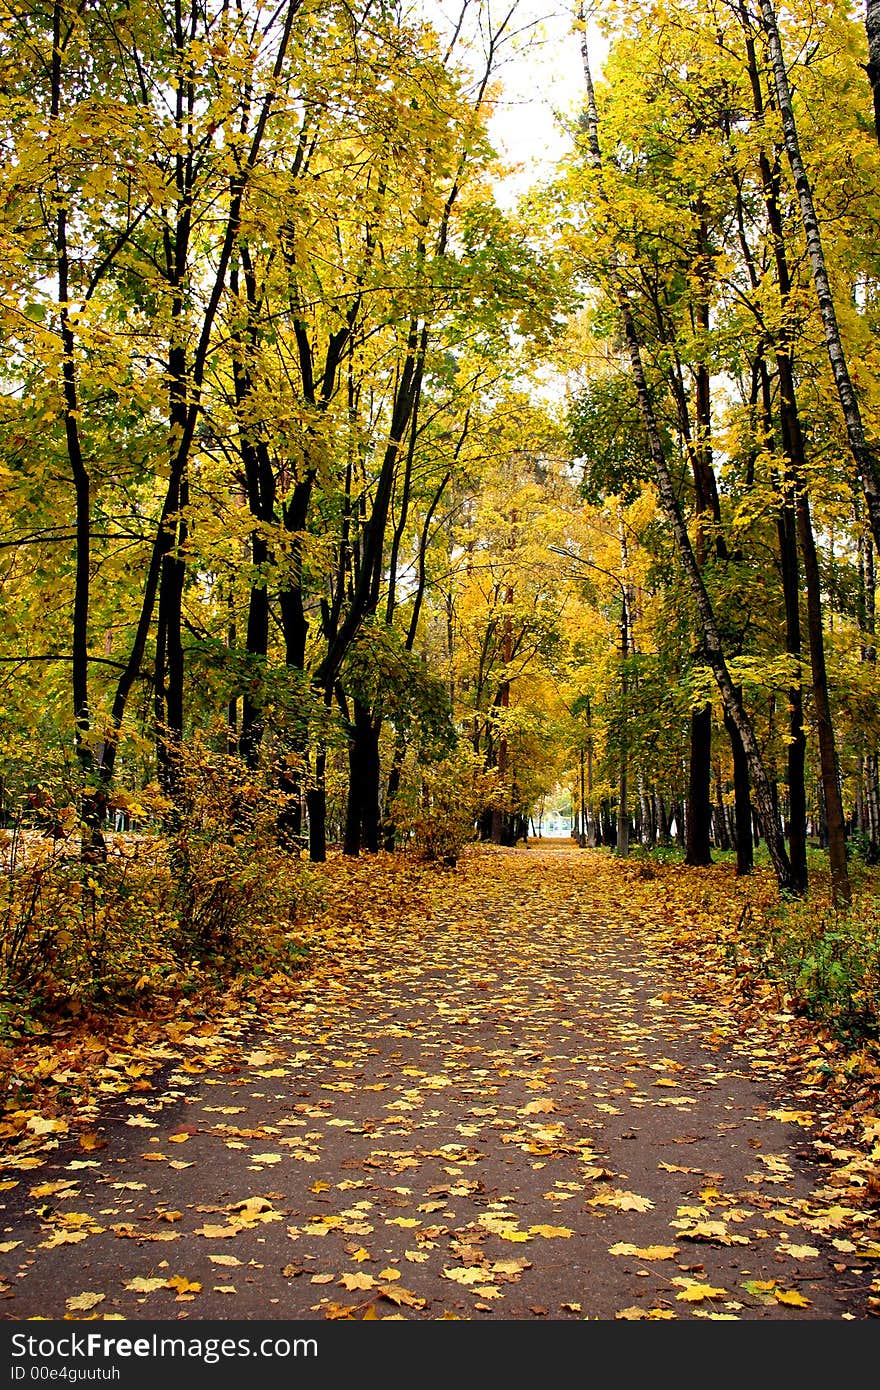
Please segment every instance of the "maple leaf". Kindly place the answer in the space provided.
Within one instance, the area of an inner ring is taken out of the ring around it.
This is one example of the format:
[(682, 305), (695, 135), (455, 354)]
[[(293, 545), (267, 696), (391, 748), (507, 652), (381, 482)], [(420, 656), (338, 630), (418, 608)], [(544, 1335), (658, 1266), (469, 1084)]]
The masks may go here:
[(675, 1296), (679, 1301), (696, 1302), (726, 1297), (726, 1289), (715, 1287), (708, 1284), (681, 1278), (673, 1278), (672, 1283), (681, 1287), (682, 1291)]
[(66, 1120), (33, 1116), (27, 1122), (27, 1126), (36, 1136), (43, 1136), (53, 1133), (68, 1133), (68, 1124)]
[(644, 1247), (640, 1247), (625, 1243), (618, 1243), (609, 1248), (609, 1253), (613, 1255), (624, 1255), (649, 1260), (665, 1260), (674, 1258), (678, 1253), (678, 1247), (657, 1245)]
[(802, 1307), (806, 1307), (811, 1305), (811, 1300), (796, 1290), (784, 1291), (778, 1289), (774, 1291), (774, 1297), (778, 1303), (789, 1306)]
[(200, 1292), (202, 1287), (201, 1283), (196, 1281), (190, 1281), (185, 1276), (176, 1275), (171, 1277), (166, 1281), (167, 1287), (177, 1290), (179, 1294), (190, 1294)]
[(653, 1208), (654, 1201), (635, 1193), (613, 1189), (608, 1189), (601, 1192), (589, 1200), (589, 1205), (607, 1205), (623, 1211), (631, 1211), (644, 1212)]
[(426, 1299), (418, 1296), (411, 1291), (399, 1285), (388, 1286), (383, 1285), (378, 1288), (379, 1296), (399, 1306), (406, 1306), (421, 1310), (426, 1307)]
[(469, 1267), (459, 1267), (453, 1268), (445, 1267), (442, 1271), (442, 1277), (466, 1286), (482, 1283), (486, 1278), (487, 1270), (479, 1265)]
[(517, 1276), (525, 1270), (532, 1267), (532, 1262), (524, 1258), (512, 1260), (508, 1260), (496, 1261), (491, 1264), (491, 1272), (496, 1275), (511, 1276)]
[(538, 1235), (544, 1238), (567, 1238), (573, 1235), (574, 1231), (567, 1227), (561, 1226), (538, 1224), (528, 1228), (530, 1235)]
[(724, 1222), (716, 1221), (697, 1222), (690, 1225), (684, 1222), (676, 1221), (671, 1223), (678, 1228), (682, 1239), (697, 1242), (703, 1242), (719, 1244), (725, 1246), (750, 1244), (749, 1238), (741, 1235), (731, 1233)]
[(66, 1306), (69, 1311), (89, 1311), (105, 1299), (106, 1294), (87, 1291), (78, 1295), (70, 1297), (66, 1300)]
[(548, 1098), (541, 1098), (530, 1102), (525, 1105), (520, 1113), (525, 1114), (531, 1114), (550, 1113), (555, 1111), (556, 1107), (553, 1101)]
[(146, 1293), (153, 1292), (160, 1288), (168, 1287), (167, 1281), (163, 1278), (153, 1278), (136, 1276), (124, 1284), (125, 1289), (135, 1292)]
[(357, 1272), (353, 1273), (344, 1273), (338, 1281), (338, 1283), (350, 1291), (361, 1290), (368, 1290), (374, 1288), (377, 1282), (373, 1276), (364, 1272)]
[(653, 1308), (645, 1309), (636, 1305), (632, 1305), (615, 1313), (615, 1319), (622, 1320), (654, 1320), (675, 1319), (675, 1314), (670, 1310)]

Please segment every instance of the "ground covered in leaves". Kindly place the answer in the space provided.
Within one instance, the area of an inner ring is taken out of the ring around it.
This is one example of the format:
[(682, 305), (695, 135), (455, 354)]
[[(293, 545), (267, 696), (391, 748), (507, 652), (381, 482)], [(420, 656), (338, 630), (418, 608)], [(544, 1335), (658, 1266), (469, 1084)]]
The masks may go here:
[(396, 860), (330, 861), (323, 872), (324, 906), (304, 935), (311, 967), (292, 981), (277, 978), (212, 1008), (126, 1023), (110, 1035), (83, 1020), (61, 1034), (21, 1043), (9, 1059), (0, 1182), (0, 1314), (3, 1318), (140, 1319), (866, 1319), (880, 1313), (880, 1069), (875, 1049), (847, 1049), (794, 1014), (787, 1001), (740, 968), (728, 947), (737, 905), (724, 906), (729, 867), (692, 871), (622, 864), (599, 852), (535, 843), (517, 851), (475, 849), (453, 871)]

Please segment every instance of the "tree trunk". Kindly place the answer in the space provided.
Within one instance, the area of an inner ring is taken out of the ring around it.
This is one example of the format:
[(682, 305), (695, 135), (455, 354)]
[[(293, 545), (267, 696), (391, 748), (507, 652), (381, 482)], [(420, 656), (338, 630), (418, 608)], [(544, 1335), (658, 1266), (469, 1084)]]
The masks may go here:
[(688, 801), (686, 821), (686, 844), (685, 863), (692, 866), (707, 866), (712, 863), (710, 838), (711, 826), (711, 706), (707, 705), (699, 710), (693, 710), (691, 714), (691, 728)]
[(738, 730), (732, 720), (725, 716), (725, 727), (730, 741), (734, 776), (734, 840), (736, 852), (736, 876), (743, 876), (752, 872), (753, 862), (752, 812), (749, 783), (748, 764)]
[(869, 53), (869, 60), (866, 69), (872, 91), (875, 128), (878, 143), (880, 143), (880, 0), (866, 0), (866, 16), (865, 20)]
[(319, 749), (315, 756), (313, 784), (306, 793), (309, 839), (309, 855), (311, 862), (322, 863), (326, 861), (326, 793), (325, 784), (326, 754), (323, 749)]
[(846, 427), (851, 452), (861, 480), (875, 543), (880, 550), (880, 488), (873, 450), (867, 440), (856, 395), (852, 383), (838, 323), (810, 181), (801, 154), (789, 83), (773, 0), (759, 0), (763, 26), (767, 40), (776, 95), (781, 118), (786, 152), (794, 181), (825, 335), (826, 346)]

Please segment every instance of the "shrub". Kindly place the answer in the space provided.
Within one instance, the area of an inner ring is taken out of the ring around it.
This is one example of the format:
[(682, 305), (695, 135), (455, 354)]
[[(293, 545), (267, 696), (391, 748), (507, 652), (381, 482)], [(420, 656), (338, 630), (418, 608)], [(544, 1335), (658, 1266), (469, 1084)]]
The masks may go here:
[(788, 994), (796, 1010), (824, 1024), (841, 1039), (880, 1038), (880, 902), (867, 891), (859, 894), (850, 908), (839, 911), (812, 896), (804, 901), (786, 901), (760, 913), (742, 915), (738, 936), (748, 951), (751, 965)]
[(482, 759), (468, 750), (459, 750), (443, 759), (425, 764), (416, 764), (408, 769), (393, 804), (393, 815), (401, 846), (424, 860), (454, 864), (465, 845), (474, 838), (477, 819), (486, 806), (491, 804), (496, 785), (494, 776), (483, 768)]
[(82, 853), (83, 829), (76, 807), (46, 796), (48, 834), (23, 810), (0, 836), (0, 1028), (11, 1032), (24, 1020), (56, 1013), (141, 1006), (152, 998), (190, 993), (236, 974), (300, 967), (303, 949), (291, 931), (316, 900), (307, 865), (279, 846), (275, 827), (281, 799), (259, 784), (238, 760), (194, 748), (180, 755), (179, 794), (173, 804), (148, 787), (134, 807), (142, 823), (152, 814), (152, 825), (133, 834), (108, 837), (108, 856), (101, 862), (87, 862)]

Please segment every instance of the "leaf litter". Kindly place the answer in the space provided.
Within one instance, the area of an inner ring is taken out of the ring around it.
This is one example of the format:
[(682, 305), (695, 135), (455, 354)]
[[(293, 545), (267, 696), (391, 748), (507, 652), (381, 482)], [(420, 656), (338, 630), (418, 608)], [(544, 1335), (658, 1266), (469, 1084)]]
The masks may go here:
[[(154, 1317), (156, 1298), (203, 1317), (273, 1316), (469, 1318), (868, 1317), (880, 1308), (878, 1067), (871, 1052), (838, 1067), (835, 1046), (771, 998), (746, 995), (720, 949), (725, 923), (675, 907), (688, 899), (688, 870), (667, 893), (610, 859), (539, 847), (523, 852), (476, 850), (453, 873), (387, 857), (327, 864), (324, 908), (313, 926), (312, 970), (294, 981), (275, 979), (249, 998), (234, 992), (210, 1016), (131, 1021), (102, 1037), (92, 1024), (26, 1047), (6, 1092), (2, 1194), (10, 1239), (1, 1244), (8, 1316)], [(86, 1241), (102, 1286), (78, 1292), (64, 1249)], [(694, 1162), (668, 1162), (680, 1144), (694, 1146)], [(235, 1284), (212, 1283), (217, 1266), (235, 1269)], [(174, 1273), (160, 1257), (167, 1243), (176, 1251)], [(120, 1271), (118, 1241), (129, 1249)]]

